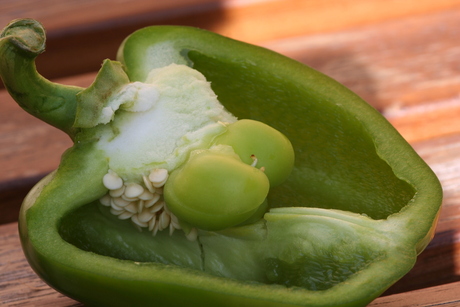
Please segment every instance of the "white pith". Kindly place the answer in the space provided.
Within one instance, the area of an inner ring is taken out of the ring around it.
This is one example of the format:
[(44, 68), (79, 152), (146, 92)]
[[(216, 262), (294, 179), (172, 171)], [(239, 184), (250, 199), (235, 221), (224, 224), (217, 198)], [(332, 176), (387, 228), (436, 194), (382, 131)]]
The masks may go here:
[(109, 116), (112, 109), (114, 114), (110, 121), (101, 128), (102, 132), (97, 146), (104, 151), (109, 159), (109, 167), (125, 181), (141, 182), (142, 176), (152, 169), (164, 169), (172, 171), (185, 161), (192, 150), (208, 147), (211, 141), (215, 136), (224, 132), (227, 124), (235, 122), (237, 119), (222, 106), (203, 75), (199, 72), (184, 65), (171, 64), (165, 67), (152, 70), (145, 83), (136, 82), (128, 84), (112, 97), (107, 111), (104, 116)]

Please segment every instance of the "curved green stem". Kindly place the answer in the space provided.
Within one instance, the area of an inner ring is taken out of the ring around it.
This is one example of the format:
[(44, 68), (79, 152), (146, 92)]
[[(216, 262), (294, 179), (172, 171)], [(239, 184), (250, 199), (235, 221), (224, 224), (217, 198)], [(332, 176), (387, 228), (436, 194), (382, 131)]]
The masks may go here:
[(82, 88), (71, 86), (66, 86), (51, 82), (43, 77), (36, 71), (35, 62), (35, 58), (44, 51), (45, 45), (45, 31), (42, 25), (37, 21), (30, 19), (19, 19), (12, 22), (0, 32), (0, 75), (5, 86), (11, 95), (24, 110), (36, 117), (67, 133), (73, 138), (74, 132), (72, 126), (75, 118), (76, 102), (76, 94), (82, 90)]

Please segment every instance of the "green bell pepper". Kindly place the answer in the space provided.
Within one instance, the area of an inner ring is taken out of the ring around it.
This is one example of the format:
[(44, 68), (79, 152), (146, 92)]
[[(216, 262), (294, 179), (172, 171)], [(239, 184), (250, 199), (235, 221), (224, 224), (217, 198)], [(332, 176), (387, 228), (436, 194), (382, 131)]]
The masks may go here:
[[(60, 166), (36, 185), (24, 200), (19, 217), (20, 237), (26, 257), (37, 274), (53, 288), (90, 306), (365, 306), (408, 272), (433, 236), (442, 198), (440, 183), (430, 169), (387, 121), (374, 109), (349, 90), (330, 78), (302, 64), (266, 49), (236, 41), (199, 29), (174, 26), (147, 27), (130, 35), (118, 50), (117, 61), (105, 61), (93, 85), (86, 89), (52, 83), (36, 73), (34, 59), (44, 50), (45, 34), (43, 27), (33, 19), (12, 21), (0, 34), (0, 73), (6, 88), (23, 109), (68, 134), (75, 144), (63, 154)], [(198, 125), (191, 133), (185, 128), (187, 120)], [(163, 212), (154, 218), (143, 212)], [(187, 104), (191, 100), (205, 108)], [(220, 110), (214, 95), (225, 108)], [(153, 204), (152, 198), (163, 199)], [(151, 161), (152, 156), (164, 158)]]

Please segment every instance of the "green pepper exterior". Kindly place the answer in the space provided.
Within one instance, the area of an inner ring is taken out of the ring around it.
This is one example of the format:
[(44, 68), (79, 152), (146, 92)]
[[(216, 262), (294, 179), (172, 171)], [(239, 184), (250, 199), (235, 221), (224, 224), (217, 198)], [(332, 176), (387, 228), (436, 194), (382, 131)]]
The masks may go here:
[[(295, 150), (294, 170), (286, 182), (271, 190), (268, 197), (269, 211), (263, 221), (222, 231), (201, 233), (198, 244), (191, 244), (181, 237), (173, 236), (164, 246), (108, 216), (94, 204), (107, 191), (101, 180), (108, 169), (107, 158), (94, 147), (96, 139), (74, 127), (76, 112), (76, 94), (83, 89), (58, 85), (45, 80), (36, 73), (33, 61), (43, 50), (44, 31), (36, 21), (20, 19), (3, 30), (0, 42), (0, 74), (8, 90), (24, 109), (69, 134), (76, 144), (63, 155), (59, 168), (41, 181), (27, 196), (21, 209), (19, 223), (21, 240), (26, 257), (37, 274), (55, 289), (90, 306), (365, 306), (408, 272), (433, 235), (442, 199), (442, 191), (436, 176), (401, 136), (379, 113), (351, 91), (330, 78), (298, 62), (266, 49), (236, 41), (200, 29), (171, 26), (158, 26), (141, 29), (127, 38), (119, 49), (118, 57), (131, 81), (144, 81), (151, 69), (174, 63), (189, 65), (206, 76), (223, 105), (237, 117), (261, 121), (279, 130), (289, 138)], [(319, 277), (328, 282), (314, 283)], [(132, 244), (124, 251), (123, 243)]]

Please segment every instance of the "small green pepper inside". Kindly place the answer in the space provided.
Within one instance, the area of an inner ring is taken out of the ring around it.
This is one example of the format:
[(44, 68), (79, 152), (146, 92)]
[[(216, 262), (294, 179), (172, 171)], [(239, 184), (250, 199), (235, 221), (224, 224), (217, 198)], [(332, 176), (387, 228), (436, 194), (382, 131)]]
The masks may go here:
[(180, 220), (205, 230), (221, 230), (242, 223), (254, 214), (263, 203), (269, 191), (269, 182), (267, 176), (260, 170), (244, 163), (234, 154), (229, 154), (220, 150), (211, 149), (192, 154), (189, 160), (183, 166), (172, 173), (165, 186), (164, 192), (165, 200), (169, 208)]

